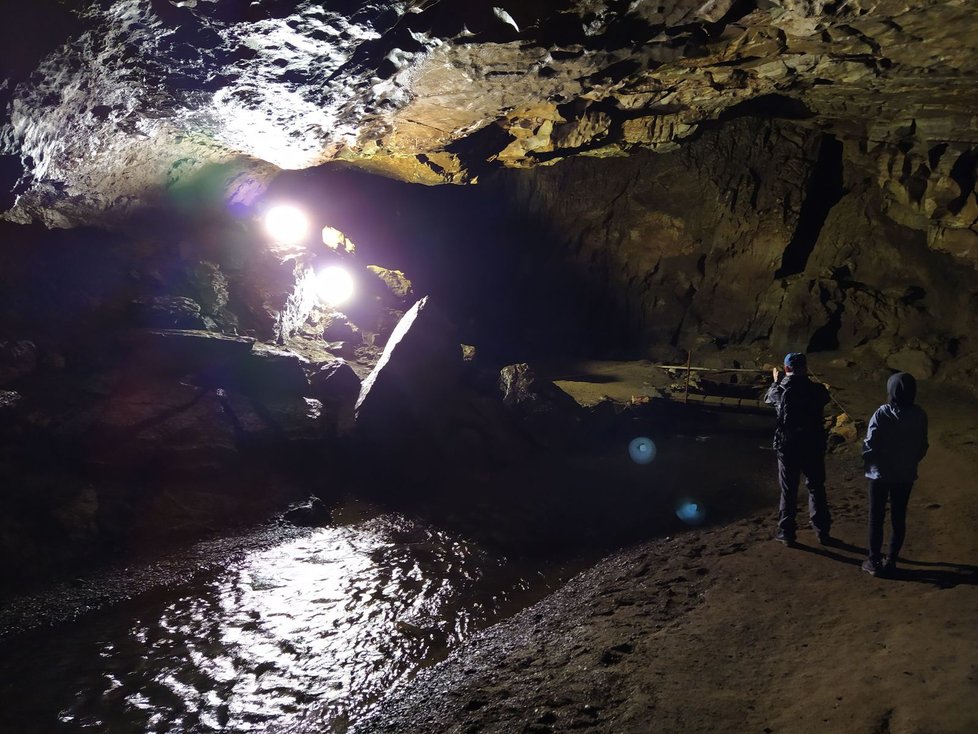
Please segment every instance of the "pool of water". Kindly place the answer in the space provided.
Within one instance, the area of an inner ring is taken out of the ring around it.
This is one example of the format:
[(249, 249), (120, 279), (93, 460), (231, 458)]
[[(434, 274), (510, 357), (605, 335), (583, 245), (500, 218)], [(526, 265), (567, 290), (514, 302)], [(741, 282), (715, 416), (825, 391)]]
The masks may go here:
[[(562, 460), (560, 470), (515, 471), (508, 491), (488, 498), (469, 486), (456, 492), (458, 507), (475, 507), (469, 522), (426, 521), (412, 516), (351, 501), (336, 509), (333, 527), (253, 535), (204, 543), (166, 558), (61, 589), (54, 596), (9, 601), (0, 615), (0, 691), (0, 730), (20, 733), (81, 732), (346, 731), (387, 693), (481, 628), (538, 599), (560, 581), (614, 546), (696, 525), (703, 519), (689, 513), (690, 501), (711, 521), (774, 501), (773, 457), (766, 451), (768, 420), (712, 424), (706, 432), (678, 432), (659, 444), (654, 463), (629, 460), (630, 436), (601, 455)], [(481, 536), (465, 528), (489, 527), (494, 532)], [(509, 551), (538, 544), (534, 553)]]
[(266, 731), (304, 722), (320, 722), (323, 731), (342, 731), (382, 694), (420, 666), (444, 656), (446, 649), (499, 614), (501, 608), (529, 589), (526, 571), (462, 538), (389, 512), (341, 526), (318, 529), (267, 548), (246, 553), (223, 569), (208, 569), (174, 588), (154, 590), (57, 626), (23, 632), (0, 643), (2, 730), (22, 732), (93, 731), (155, 732)]

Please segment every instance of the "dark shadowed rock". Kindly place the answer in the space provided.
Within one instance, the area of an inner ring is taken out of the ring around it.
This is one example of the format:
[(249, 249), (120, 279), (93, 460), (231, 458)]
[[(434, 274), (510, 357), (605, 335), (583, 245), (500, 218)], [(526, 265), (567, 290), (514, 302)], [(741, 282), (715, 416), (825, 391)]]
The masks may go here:
[(308, 360), (289, 350), (272, 347), (260, 343), (255, 345), (253, 351), (236, 366), (236, 370), (231, 376), (232, 386), (248, 394), (302, 396), (309, 394), (309, 384), (305, 370), (309, 365)]
[(292, 524), (301, 527), (320, 527), (328, 524), (331, 519), (331, 513), (329, 508), (319, 497), (311, 496), (307, 502), (292, 507), (284, 513), (283, 519)]
[(359, 378), (347, 362), (342, 359), (337, 359), (322, 366), (309, 377), (311, 394), (322, 401), (332, 401), (356, 403), (361, 387), (361, 382)]
[(192, 290), (194, 299), (200, 306), (200, 311), (205, 314), (211, 316), (219, 315), (227, 305), (229, 297), (228, 288), (228, 282), (221, 270), (219, 265), (209, 261), (201, 261), (188, 268), (186, 276), (188, 288)]
[(201, 313), (201, 305), (189, 298), (177, 296), (160, 296), (146, 299), (139, 299), (133, 302), (131, 308), (133, 326), (143, 328), (174, 329), (205, 329), (206, 325)]
[[(357, 433), (363, 438), (383, 441), (392, 447), (404, 448), (419, 442), (436, 441), (445, 429), (447, 418), (446, 409), (458, 391), (462, 370), (461, 350), (453, 327), (445, 316), (425, 297), (412, 306), (395, 328), (376, 367), (363, 382), (355, 408)], [(429, 445), (428, 449), (437, 450), (437, 446)]]
[(217, 394), (226, 413), (233, 425), (237, 441), (244, 448), (274, 448), (286, 445), (318, 441), (322, 436), (321, 422), (322, 405), (318, 400), (296, 396), (281, 395), (251, 396), (218, 389)]
[(98, 466), (130, 469), (152, 467), (163, 473), (187, 474), (220, 471), (234, 460), (237, 450), (234, 427), (217, 395), (212, 391), (188, 385), (161, 381), (145, 381), (135, 384), (123, 385), (110, 396), (97, 412), (91, 425), (87, 439), (89, 461)]
[(205, 387), (223, 388), (253, 395), (278, 395), (303, 396), (309, 394), (309, 386), (305, 371), (309, 366), (308, 360), (291, 351), (258, 343), (252, 338), (189, 330), (135, 330), (126, 335), (126, 341), (132, 348), (131, 363), (138, 372), (176, 377), (189, 376)]
[(540, 377), (532, 367), (524, 362), (504, 367), (500, 372), (499, 387), (504, 405), (517, 415), (525, 428), (538, 443), (547, 448), (568, 448), (580, 440), (582, 409), (573, 398), (550, 381)]
[(26, 340), (0, 342), (0, 385), (2, 385), (32, 373), (37, 368), (37, 350), (33, 342)]
[(310, 377), (312, 395), (323, 403), (324, 417), (324, 429), (328, 435), (343, 436), (347, 434), (353, 429), (355, 421), (354, 410), (361, 386), (361, 380), (345, 360), (338, 359), (323, 366)]
[(51, 514), (59, 529), (68, 539), (76, 541), (90, 541), (95, 539), (99, 533), (98, 521), (99, 501), (98, 495), (94, 487), (89, 484), (75, 489), (67, 497), (58, 497), (56, 501), (52, 503)]
[(352, 324), (341, 314), (337, 314), (334, 318), (331, 319), (324, 329), (322, 335), (323, 339), (330, 342), (346, 342), (354, 340), (358, 333), (356, 327)]
[(131, 360), (141, 371), (165, 374), (178, 374), (197, 373), (207, 375), (218, 375), (241, 363), (252, 351), (255, 339), (250, 337), (230, 336), (194, 330), (159, 329), (155, 330), (134, 330), (125, 335), (125, 341), (132, 349)]

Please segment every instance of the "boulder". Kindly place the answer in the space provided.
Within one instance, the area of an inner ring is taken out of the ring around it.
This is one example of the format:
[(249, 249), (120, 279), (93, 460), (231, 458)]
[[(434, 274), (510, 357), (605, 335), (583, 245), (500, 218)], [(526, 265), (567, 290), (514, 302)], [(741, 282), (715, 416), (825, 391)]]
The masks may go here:
[(323, 406), (318, 400), (295, 396), (271, 396), (255, 397), (219, 389), (217, 395), (227, 415), (233, 424), (237, 443), (244, 448), (274, 448), (290, 444), (317, 442), (322, 436), (321, 420)]
[(829, 431), (829, 440), (831, 444), (852, 443), (858, 441), (860, 424), (853, 420), (848, 414), (842, 413), (836, 417)]
[(378, 363), (362, 384), (355, 408), (357, 434), (364, 438), (402, 447), (435, 439), (444, 432), (451, 403), (458, 392), (462, 370), (461, 350), (452, 325), (426, 296), (415, 303), (402, 318), (393, 332)]
[(888, 356), (885, 361), (887, 367), (897, 371), (908, 372), (919, 380), (925, 380), (931, 378), (935, 374), (937, 366), (933, 358), (926, 353), (918, 349), (904, 349)]
[(258, 343), (254, 338), (224, 335), (210, 332), (160, 329), (156, 330), (134, 330), (128, 334), (127, 341), (132, 349), (130, 364), (138, 374), (177, 377), (190, 376), (202, 386), (227, 389), (252, 395), (304, 396), (310, 394), (306, 371), (310, 364), (306, 359), (291, 351)]
[(540, 377), (534, 368), (524, 362), (503, 367), (499, 377), (499, 388), (504, 404), (518, 416), (525, 428), (537, 443), (546, 448), (555, 449), (571, 447), (580, 441), (582, 409), (573, 398), (550, 381)]
[(228, 336), (204, 331), (171, 329), (155, 329), (151, 330), (131, 330), (124, 339), (131, 351), (130, 362), (137, 370), (145, 374), (170, 374), (174, 375), (195, 374), (209, 375), (215, 379), (220, 375), (232, 370), (234, 365), (241, 363), (252, 350), (256, 340), (250, 337)]
[(289, 508), (283, 515), (284, 520), (296, 526), (303, 527), (319, 527), (327, 525), (331, 519), (331, 512), (327, 505), (317, 497), (311, 496), (307, 502)]

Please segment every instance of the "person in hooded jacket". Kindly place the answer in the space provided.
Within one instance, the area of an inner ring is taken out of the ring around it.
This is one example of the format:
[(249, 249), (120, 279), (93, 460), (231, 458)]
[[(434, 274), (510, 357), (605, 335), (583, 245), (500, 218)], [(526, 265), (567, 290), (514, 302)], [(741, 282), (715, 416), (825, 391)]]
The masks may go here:
[(823, 411), (830, 399), (828, 391), (821, 383), (812, 381), (808, 376), (806, 355), (800, 353), (789, 353), (784, 360), (785, 376), (776, 367), (772, 371), (774, 382), (767, 391), (765, 402), (774, 406), (777, 412), (774, 446), (777, 453), (780, 496), (778, 529), (775, 539), (791, 547), (796, 543), (797, 495), (801, 474), (804, 473), (809, 496), (809, 514), (811, 526), (815, 529), (818, 541), (824, 545), (830, 543), (831, 516), (825, 489), (825, 469), (826, 433), (824, 425)]
[[(872, 575), (894, 571), (905, 538), (907, 506), (919, 463), (927, 453), (928, 448), (926, 412), (916, 404), (916, 380), (911, 374), (900, 372), (890, 376), (887, 382), (888, 401), (876, 410), (869, 422), (863, 448), (865, 475), (869, 480), (868, 557), (861, 568)], [(881, 555), (884, 521), (888, 501), (890, 506), (891, 526), (889, 553), (885, 558)]]

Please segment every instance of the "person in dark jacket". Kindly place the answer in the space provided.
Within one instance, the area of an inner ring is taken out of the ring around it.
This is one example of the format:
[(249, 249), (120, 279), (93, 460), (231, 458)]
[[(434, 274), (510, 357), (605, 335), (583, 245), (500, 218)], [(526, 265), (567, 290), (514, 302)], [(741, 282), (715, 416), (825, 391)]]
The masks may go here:
[[(868, 557), (861, 568), (872, 575), (894, 571), (905, 538), (907, 506), (919, 463), (928, 452), (927, 415), (916, 403), (916, 380), (911, 374), (900, 372), (890, 376), (887, 382), (888, 401), (876, 410), (869, 422), (863, 448), (865, 475), (869, 480)], [(881, 556), (884, 523), (887, 501), (890, 505), (891, 527), (889, 554), (885, 558)]]
[(797, 496), (801, 473), (805, 475), (808, 492), (810, 524), (815, 529), (819, 543), (824, 545), (830, 542), (831, 517), (825, 490), (825, 465), (826, 435), (823, 412), (830, 398), (825, 386), (809, 379), (806, 356), (801, 353), (789, 353), (784, 360), (785, 373), (784, 378), (777, 367), (772, 370), (773, 381), (764, 400), (776, 408), (777, 416), (774, 445), (777, 454), (780, 491), (779, 519), (776, 539), (791, 547), (796, 541)]

